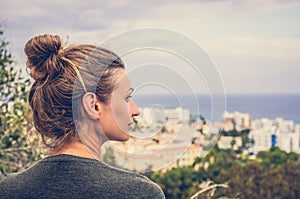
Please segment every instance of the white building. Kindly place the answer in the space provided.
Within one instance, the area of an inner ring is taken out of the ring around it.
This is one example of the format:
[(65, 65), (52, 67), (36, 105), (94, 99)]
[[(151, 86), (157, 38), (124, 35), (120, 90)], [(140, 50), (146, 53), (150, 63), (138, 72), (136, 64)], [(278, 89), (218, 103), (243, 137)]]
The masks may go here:
[(273, 120), (268, 120), (264, 118), (264, 119), (253, 121), (256, 126), (251, 130), (248, 137), (254, 140), (254, 144), (253, 149), (254, 153), (265, 150), (269, 150), (273, 145), (279, 147), (283, 150), (287, 152), (292, 152), (300, 153), (300, 138), (299, 125), (295, 126), (293, 121), (285, 120), (281, 118), (277, 118), (276, 120), (272, 121)]
[(274, 120), (273, 120), (266, 118), (261, 118), (263, 119), (253, 120), (252, 122), (251, 129), (257, 129), (267, 127), (276, 126), (279, 128), (276, 130), (284, 132), (294, 131), (294, 130), (296, 126), (292, 120), (285, 120), (282, 118), (277, 118)]
[(251, 115), (247, 113), (233, 112), (233, 113), (225, 111), (223, 115), (224, 126), (224, 130), (227, 131), (233, 130), (234, 128), (239, 131), (245, 129), (250, 129), (251, 125)]
[(285, 120), (282, 118), (276, 118), (275, 121), (275, 125), (277, 125), (278, 126), (280, 131), (285, 132), (292, 132), (294, 130), (294, 126), (295, 126), (293, 121), (289, 120)]
[(188, 109), (184, 109), (179, 107), (175, 109), (169, 109), (149, 108), (140, 108), (140, 116), (136, 117), (140, 125), (145, 127), (150, 126), (154, 126), (158, 123), (163, 123), (164, 125), (167, 121), (174, 122), (189, 122), (190, 118), (190, 112)]
[(249, 136), (250, 139), (254, 140), (253, 152), (256, 153), (260, 151), (270, 150), (268, 149), (270, 149), (272, 145), (271, 141), (272, 141), (271, 137), (273, 133), (274, 129), (275, 128), (269, 127), (264, 127), (262, 128), (261, 128), (253, 130), (250, 131)]
[(187, 129), (184, 127), (179, 130), (183, 132), (176, 132), (160, 134), (156, 135), (155, 138), (158, 142), (157, 142), (150, 138), (142, 139), (136, 138), (132, 138), (128, 141), (124, 143), (116, 142), (110, 142), (112, 147), (114, 148), (114, 155), (118, 164), (125, 168), (130, 170), (145, 171), (149, 169), (156, 170), (164, 169), (169, 169), (180, 166), (191, 165), (196, 157), (202, 155), (202, 146), (191, 143), (194, 133), (191, 129)]
[(258, 129), (266, 127), (270, 126), (269, 127), (274, 125), (274, 121), (270, 119), (266, 118), (260, 118), (262, 119), (254, 120), (251, 122), (251, 129)]
[(300, 133), (300, 124), (296, 124), (294, 128), (295, 133)]
[(154, 171), (157, 170), (167, 170), (171, 169), (175, 167), (191, 165), (194, 161), (196, 157), (202, 156), (202, 147), (194, 145), (188, 145), (179, 143), (177, 144), (172, 144), (162, 150), (154, 151), (144, 154), (124, 153), (120, 153), (120, 151), (115, 152), (116, 158), (118, 163), (122, 163), (123, 168), (131, 170), (142, 171), (146, 171), (150, 169)]
[(190, 120), (190, 111), (188, 109), (184, 109), (180, 107), (179, 107), (175, 109), (168, 109), (164, 110), (166, 118), (169, 120), (167, 121), (172, 121), (189, 122)]

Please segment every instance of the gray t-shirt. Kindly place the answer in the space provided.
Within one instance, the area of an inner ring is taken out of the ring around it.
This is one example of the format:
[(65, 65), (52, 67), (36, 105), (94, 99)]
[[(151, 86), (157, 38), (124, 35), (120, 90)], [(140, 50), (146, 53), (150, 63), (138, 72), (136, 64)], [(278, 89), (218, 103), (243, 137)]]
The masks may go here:
[(0, 198), (86, 198), (107, 198), (111, 199), (124, 198), (143, 198), (160, 199), (165, 197), (161, 188), (146, 177), (136, 173), (123, 170), (113, 167), (97, 160), (68, 155), (58, 155), (54, 156), (48, 157), (38, 162), (30, 168), (20, 173), (10, 175), (2, 180), (0, 182)]

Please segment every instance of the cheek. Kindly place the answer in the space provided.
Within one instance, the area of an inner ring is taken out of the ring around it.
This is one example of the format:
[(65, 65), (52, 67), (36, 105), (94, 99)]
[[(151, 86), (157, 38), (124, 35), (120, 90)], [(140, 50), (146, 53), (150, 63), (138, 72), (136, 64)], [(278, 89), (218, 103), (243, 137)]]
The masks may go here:
[(119, 127), (119, 128), (123, 129), (127, 127), (129, 122), (131, 122), (130, 113), (129, 114), (130, 108), (129, 103), (125, 101), (126, 100), (119, 96), (115, 96), (115, 98), (112, 98), (111, 105), (112, 110), (112, 114), (114, 121)]
[(129, 116), (129, 107), (128, 103), (124, 102), (120, 103), (119, 103), (113, 106), (112, 111), (113, 109), (112, 113), (113, 111), (113, 116), (117, 121), (121, 121), (128, 118)]

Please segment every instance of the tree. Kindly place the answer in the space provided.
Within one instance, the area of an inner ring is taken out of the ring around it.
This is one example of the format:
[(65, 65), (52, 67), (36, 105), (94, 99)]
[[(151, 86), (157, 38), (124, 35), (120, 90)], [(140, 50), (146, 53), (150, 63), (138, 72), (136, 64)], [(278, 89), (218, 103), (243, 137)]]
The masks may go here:
[(260, 159), (261, 159), (262, 165), (266, 167), (275, 168), (287, 162), (292, 161), (296, 161), (300, 159), (300, 155), (293, 152), (288, 153), (282, 150), (278, 147), (273, 147), (268, 151), (261, 151), (257, 154), (257, 158)]
[(219, 175), (214, 178), (215, 181), (224, 182), (228, 182), (229, 189), (224, 190), (217, 192), (216, 196), (226, 195), (231, 197), (246, 198), (298, 198), (300, 192), (298, 188), (299, 186), (300, 173), (299, 160), (299, 154), (293, 153), (287, 153), (281, 150), (277, 147), (273, 147), (268, 151), (259, 152), (257, 160), (249, 160), (245, 163), (233, 165), (229, 169), (221, 171)]
[(104, 152), (101, 159), (108, 164), (112, 165), (113, 166), (119, 167), (116, 162), (116, 159), (114, 155), (114, 151), (112, 147), (106, 147), (105, 150), (105, 154)]
[(8, 52), (7, 47), (9, 43), (4, 40), (3, 35), (3, 31), (0, 30), (0, 141), (1, 139), (0, 148), (0, 177), (9, 173), (18, 171), (31, 165), (35, 161), (41, 158), (42, 150), (39, 146), (41, 142), (36, 135), (32, 124), (32, 115), (29, 106), (27, 102), (28, 88), (30, 84), (30, 80), (23, 77), (22, 76), (21, 70), (18, 71), (14, 68), (16, 64), (12, 59), (12, 55)]
[(219, 148), (217, 144), (205, 157), (197, 157), (192, 165), (173, 169), (163, 173), (152, 173), (151, 179), (158, 183), (163, 189), (167, 198), (188, 198), (190, 197), (199, 199), (204, 198), (257, 198), (299, 198), (300, 168), (300, 155), (293, 152), (287, 153), (276, 146), (267, 151), (263, 151), (259, 152), (256, 160), (248, 159), (241, 159), (236, 156), (236, 151), (229, 149), (225, 150)]
[(151, 175), (151, 179), (158, 183), (162, 188), (166, 196), (166, 198), (182, 199), (186, 198), (190, 195), (190, 191), (194, 184), (197, 179), (196, 179), (193, 171), (191, 167), (185, 167), (187, 166), (184, 167), (174, 168), (170, 170), (165, 173), (154, 173)]
[(217, 177), (221, 180), (228, 182), (229, 189), (225, 189), (218, 191), (215, 196), (217, 198), (224, 195), (231, 197), (229, 198), (236, 197), (243, 199), (252, 198), (263, 198), (267, 199), (280, 198), (287, 198), (291, 199), (295, 198), (299, 198), (300, 190), (299, 192), (300, 174), (300, 161), (295, 161), (282, 164), (276, 168), (270, 169), (263, 168), (262, 164), (258, 162), (249, 162), (244, 165), (235, 165), (228, 170), (221, 173), (222, 174)]
[(234, 149), (235, 143), (236, 145), (236, 140), (233, 138), (230, 143), (232, 149), (233, 147)]

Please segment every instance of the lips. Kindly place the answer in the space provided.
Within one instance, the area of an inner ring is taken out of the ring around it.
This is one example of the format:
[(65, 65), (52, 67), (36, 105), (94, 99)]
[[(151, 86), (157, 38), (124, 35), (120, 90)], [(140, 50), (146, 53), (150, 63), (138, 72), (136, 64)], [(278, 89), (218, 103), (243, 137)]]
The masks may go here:
[(133, 123), (132, 122), (128, 124), (128, 126), (129, 130), (133, 128)]

